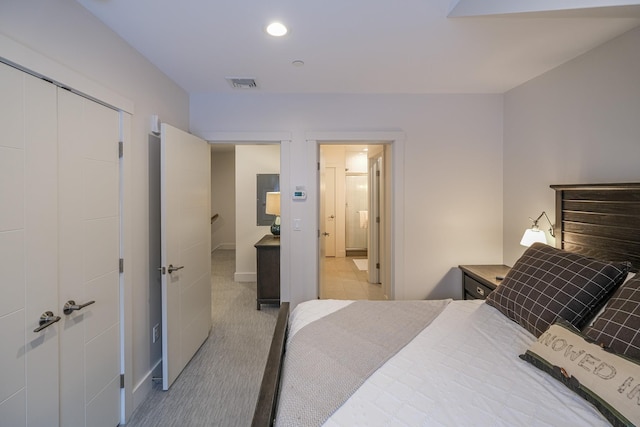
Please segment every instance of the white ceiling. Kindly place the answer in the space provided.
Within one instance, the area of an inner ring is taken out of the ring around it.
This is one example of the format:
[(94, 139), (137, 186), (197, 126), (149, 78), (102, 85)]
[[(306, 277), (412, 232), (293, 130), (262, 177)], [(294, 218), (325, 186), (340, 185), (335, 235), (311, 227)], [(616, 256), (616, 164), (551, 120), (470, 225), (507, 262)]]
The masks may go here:
[[(273, 93), (502, 93), (631, 29), (640, 25), (640, 2), (615, 0), (446, 0), (77, 0), (189, 93), (214, 93), (250, 90)], [(224, 77), (254, 77), (259, 85), (259, 89), (233, 89)], [(273, 20), (279, 20), (289, 27), (290, 33), (280, 39), (265, 34), (264, 27)], [(304, 66), (297, 67), (290, 64), (295, 60), (304, 60)]]

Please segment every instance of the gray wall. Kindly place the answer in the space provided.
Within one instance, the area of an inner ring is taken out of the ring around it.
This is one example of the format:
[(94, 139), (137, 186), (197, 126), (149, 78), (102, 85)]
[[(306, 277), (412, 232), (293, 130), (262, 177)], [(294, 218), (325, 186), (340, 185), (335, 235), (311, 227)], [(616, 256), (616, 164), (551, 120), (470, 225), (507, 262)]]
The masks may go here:
[(211, 215), (218, 214), (218, 219), (213, 222), (211, 226), (211, 243), (212, 251), (216, 249), (234, 249), (236, 244), (236, 214), (235, 203), (236, 199), (235, 182), (235, 149), (231, 147), (225, 151), (220, 151), (212, 150), (211, 157), (211, 187), (212, 191), (211, 200)]
[[(640, 27), (629, 32), (505, 94), (504, 133), (504, 261), (511, 266), (524, 250), (519, 244), (523, 231), (532, 223), (527, 219), (546, 211), (554, 222), (554, 192), (548, 186), (554, 184), (617, 182), (640, 182)], [(551, 245), (555, 242), (548, 236)]]

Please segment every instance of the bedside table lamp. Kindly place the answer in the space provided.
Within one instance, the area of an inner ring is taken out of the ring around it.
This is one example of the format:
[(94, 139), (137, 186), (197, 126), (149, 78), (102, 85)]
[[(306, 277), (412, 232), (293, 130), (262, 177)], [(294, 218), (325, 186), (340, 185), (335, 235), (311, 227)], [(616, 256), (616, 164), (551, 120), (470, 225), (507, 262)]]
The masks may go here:
[(279, 237), (280, 233), (280, 192), (266, 192), (266, 201), (265, 214), (276, 215), (276, 217), (271, 227), (271, 232), (274, 236)]
[(538, 221), (544, 216), (545, 216), (550, 225), (549, 231), (552, 237), (556, 237), (553, 230), (553, 225), (544, 211), (535, 219), (529, 218), (533, 223), (532, 227), (526, 230), (521, 240), (520, 245), (528, 247), (537, 242), (548, 244), (544, 231), (540, 230), (538, 226)]

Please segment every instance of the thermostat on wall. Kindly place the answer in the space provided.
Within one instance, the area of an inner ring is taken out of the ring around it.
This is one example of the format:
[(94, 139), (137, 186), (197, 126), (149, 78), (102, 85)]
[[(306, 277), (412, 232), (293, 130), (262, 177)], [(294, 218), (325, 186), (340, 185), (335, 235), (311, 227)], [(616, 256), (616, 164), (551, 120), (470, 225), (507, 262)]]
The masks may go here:
[(306, 196), (306, 191), (297, 190), (293, 192), (292, 199), (295, 200), (306, 200), (307, 194)]

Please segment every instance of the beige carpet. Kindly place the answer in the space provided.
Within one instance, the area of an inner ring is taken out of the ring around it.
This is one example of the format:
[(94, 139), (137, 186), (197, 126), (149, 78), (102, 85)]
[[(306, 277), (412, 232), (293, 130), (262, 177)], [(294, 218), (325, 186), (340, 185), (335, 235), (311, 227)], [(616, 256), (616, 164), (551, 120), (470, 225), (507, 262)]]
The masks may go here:
[(276, 320), (278, 306), (262, 305), (262, 310), (256, 310), (256, 299), (255, 283), (233, 283), (233, 275), (235, 268), (235, 250), (217, 250), (212, 255), (212, 268), (213, 326), (209, 337), (167, 393), (163, 392), (160, 385), (155, 385), (149, 396), (134, 413), (127, 426), (134, 427), (167, 427), (250, 426), (264, 367)]

